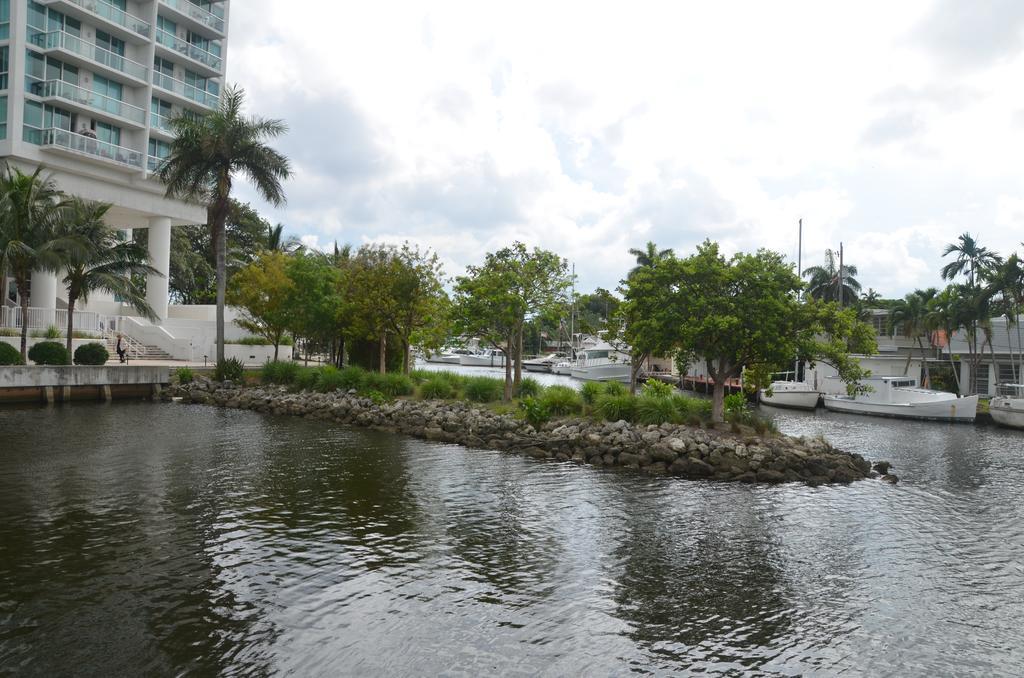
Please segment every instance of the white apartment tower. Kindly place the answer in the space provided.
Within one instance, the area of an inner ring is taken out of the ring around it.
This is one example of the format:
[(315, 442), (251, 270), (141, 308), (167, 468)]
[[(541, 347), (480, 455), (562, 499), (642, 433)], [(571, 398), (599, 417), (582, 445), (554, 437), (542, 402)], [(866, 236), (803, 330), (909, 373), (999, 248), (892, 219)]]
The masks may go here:
[[(147, 280), (147, 299), (162, 320), (168, 316), (167, 278), (171, 229), (174, 225), (204, 223), (207, 215), (200, 207), (164, 197), (164, 188), (153, 173), (170, 149), (169, 119), (179, 114), (200, 115), (217, 106), (225, 69), (228, 16), (228, 0), (0, 0), (0, 157), (28, 172), (43, 165), (64, 193), (113, 204), (107, 219), (110, 227), (128, 232), (138, 228), (147, 228), (151, 264), (165, 275)], [(59, 309), (64, 295), (54, 274), (36, 273), (31, 282), (31, 307)], [(86, 310), (113, 315), (128, 312), (113, 298), (94, 297)], [(11, 305), (17, 293), (4, 283), (4, 304)]]

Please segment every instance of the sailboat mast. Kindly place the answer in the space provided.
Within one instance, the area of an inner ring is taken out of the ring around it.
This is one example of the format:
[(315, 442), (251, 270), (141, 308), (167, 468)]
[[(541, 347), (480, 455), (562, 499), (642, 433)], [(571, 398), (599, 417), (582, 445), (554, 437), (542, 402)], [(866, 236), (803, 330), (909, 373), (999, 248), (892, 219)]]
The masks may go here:
[(798, 277), (802, 279), (802, 218), (798, 220)]
[(837, 289), (838, 295), (837, 295), (840, 308), (844, 307), (844, 288), (843, 284), (844, 276), (843, 249), (843, 242), (840, 243), (839, 258), (839, 271), (837, 284), (838, 290)]

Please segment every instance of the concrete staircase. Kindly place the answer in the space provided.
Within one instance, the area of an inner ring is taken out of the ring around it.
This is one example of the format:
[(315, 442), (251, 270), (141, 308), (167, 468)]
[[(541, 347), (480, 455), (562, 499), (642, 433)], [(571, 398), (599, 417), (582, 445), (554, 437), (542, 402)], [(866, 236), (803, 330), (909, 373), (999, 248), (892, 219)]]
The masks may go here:
[[(132, 340), (128, 350), (128, 356), (129, 360), (157, 360), (162, 361), (173, 360), (172, 356), (161, 349), (154, 346), (142, 344), (136, 341)], [(115, 336), (106, 338), (106, 345), (112, 360), (116, 362), (118, 358), (116, 351), (117, 340)]]

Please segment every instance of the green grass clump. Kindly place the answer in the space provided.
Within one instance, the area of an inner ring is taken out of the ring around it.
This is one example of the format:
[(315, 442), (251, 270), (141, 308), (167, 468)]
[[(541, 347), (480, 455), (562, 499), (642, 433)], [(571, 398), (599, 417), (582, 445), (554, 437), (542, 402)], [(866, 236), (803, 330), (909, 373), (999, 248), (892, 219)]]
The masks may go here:
[(415, 369), (410, 371), (409, 376), (417, 386), (431, 379), (436, 374), (433, 370)]
[(315, 388), (319, 375), (319, 370), (316, 368), (310, 368), (302, 367), (295, 376), (292, 382), (292, 389), (297, 391), (312, 390)]
[(544, 389), (538, 399), (541, 404), (546, 407), (552, 416), (562, 416), (579, 413), (582, 409), (583, 401), (578, 391), (572, 387), (556, 385)]
[(672, 400), (682, 419), (687, 424), (693, 426), (698, 426), (702, 423), (710, 421), (712, 417), (712, 402), (706, 399), (696, 398), (677, 393), (672, 396)]
[(596, 402), (596, 412), (603, 420), (612, 421), (624, 420), (630, 422), (634, 420), (636, 412), (636, 403), (637, 399), (627, 393), (619, 395), (602, 395)]
[(261, 381), (266, 384), (275, 384), (288, 385), (293, 383), (302, 368), (298, 363), (290, 361), (267, 361), (261, 369)]
[(670, 397), (648, 395), (646, 394), (636, 399), (635, 406), (635, 421), (640, 424), (651, 425), (659, 425), (665, 423), (680, 423), (683, 417)]
[(521, 380), (516, 396), (521, 398), (530, 397), (537, 397), (543, 389), (540, 383), (531, 377), (526, 377)]
[(628, 387), (623, 383), (616, 381), (602, 382), (602, 391), (604, 395), (615, 396), (619, 396), (628, 394)]
[(412, 395), (415, 390), (415, 386), (412, 380), (408, 376), (398, 373), (389, 373), (384, 375), (383, 386), (380, 390), (387, 396), (392, 398), (400, 396)]
[(437, 400), (453, 398), (456, 392), (452, 385), (448, 380), (434, 377), (426, 380), (421, 383), (419, 387), (419, 398), (427, 400)]
[(333, 366), (327, 365), (318, 369), (314, 387), (316, 391), (326, 393), (346, 388), (343, 384), (342, 371)]
[(468, 377), (465, 382), (464, 391), (465, 398), (473, 402), (484, 403), (493, 402), (501, 399), (504, 393), (504, 381), (495, 378), (480, 376)]
[(214, 368), (213, 377), (214, 381), (221, 382), (225, 381), (240, 382), (243, 380), (244, 370), (244, 364), (238, 358), (228, 358), (216, 363)]
[(581, 398), (586, 405), (594, 405), (598, 398), (605, 392), (602, 384), (598, 382), (587, 381), (582, 384), (580, 391)]
[(188, 367), (181, 367), (176, 370), (175, 373), (179, 384), (188, 384), (192, 382), (194, 378), (194, 373), (192, 369)]
[(550, 407), (540, 399), (531, 396), (527, 396), (521, 400), (519, 405), (522, 416), (533, 428), (539, 430), (542, 425), (550, 421), (552, 414)]
[(363, 369), (357, 366), (351, 365), (340, 370), (339, 375), (339, 381), (340, 387), (346, 390), (354, 389), (358, 390), (363, 387), (368, 373)]

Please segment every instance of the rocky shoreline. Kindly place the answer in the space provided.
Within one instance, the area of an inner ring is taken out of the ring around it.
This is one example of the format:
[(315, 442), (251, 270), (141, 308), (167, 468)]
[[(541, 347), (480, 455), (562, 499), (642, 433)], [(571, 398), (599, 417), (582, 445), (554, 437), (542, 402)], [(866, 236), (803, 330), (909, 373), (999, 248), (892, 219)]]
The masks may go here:
[[(183, 403), (200, 403), (281, 415), (300, 416), (401, 433), (423, 439), (518, 453), (534, 458), (576, 462), (605, 467), (623, 467), (651, 474), (680, 476), (685, 478), (754, 483), (803, 482), (812, 485), (850, 482), (878, 475), (862, 456), (837, 450), (822, 439), (749, 435), (670, 424), (643, 426), (620, 421), (603, 422), (581, 417), (552, 421), (537, 431), (523, 420), (460, 401), (404, 400), (378, 404), (353, 392), (293, 392), (278, 386), (254, 387), (212, 382), (201, 377), (192, 383), (172, 386), (162, 393), (165, 401), (180, 397)], [(895, 481), (884, 461), (876, 466), (890, 483)]]

